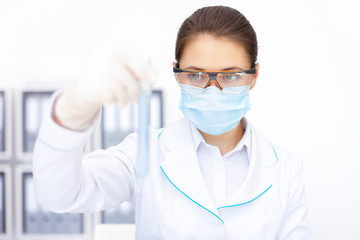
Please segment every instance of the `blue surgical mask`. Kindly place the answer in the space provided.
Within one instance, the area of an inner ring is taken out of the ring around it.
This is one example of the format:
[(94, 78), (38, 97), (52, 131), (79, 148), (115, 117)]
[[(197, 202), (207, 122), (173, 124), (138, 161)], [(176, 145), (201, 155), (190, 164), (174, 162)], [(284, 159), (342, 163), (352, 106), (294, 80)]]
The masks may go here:
[(215, 86), (211, 86), (204, 89), (187, 85), (180, 84), (181, 90), (181, 98), (179, 107), (185, 117), (198, 129), (208, 134), (215, 135), (220, 135), (231, 130), (236, 127), (250, 108), (249, 90), (250, 86), (246, 86), (225, 88), (222, 90)]

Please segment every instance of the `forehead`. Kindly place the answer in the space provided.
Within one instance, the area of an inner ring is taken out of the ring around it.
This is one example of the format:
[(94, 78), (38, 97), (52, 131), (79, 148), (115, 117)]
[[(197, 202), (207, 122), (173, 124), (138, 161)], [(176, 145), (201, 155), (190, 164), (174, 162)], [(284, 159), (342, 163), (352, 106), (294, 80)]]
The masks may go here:
[(241, 44), (230, 39), (225, 37), (216, 37), (209, 35), (202, 34), (197, 36), (186, 44), (181, 58), (179, 63), (181, 68), (185, 68), (188, 66), (195, 66), (202, 69), (209, 71), (216, 71), (220, 69), (225, 69), (229, 67), (237, 66), (243, 69), (249, 69), (251, 64), (250, 63), (248, 55), (245, 49)]

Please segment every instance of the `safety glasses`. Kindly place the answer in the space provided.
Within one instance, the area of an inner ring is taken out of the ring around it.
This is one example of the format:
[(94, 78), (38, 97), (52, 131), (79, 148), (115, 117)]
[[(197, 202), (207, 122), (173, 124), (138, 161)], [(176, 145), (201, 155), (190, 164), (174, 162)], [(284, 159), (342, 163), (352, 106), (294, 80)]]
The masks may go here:
[(182, 69), (173, 67), (173, 71), (175, 74), (176, 80), (181, 84), (189, 85), (197, 87), (204, 88), (208, 87), (213, 80), (217, 86), (222, 90), (223, 88), (243, 86), (249, 85), (253, 82), (254, 75), (256, 72), (256, 67), (250, 70), (236, 71), (221, 71), (217, 72), (207, 71), (200, 71), (189, 69)]

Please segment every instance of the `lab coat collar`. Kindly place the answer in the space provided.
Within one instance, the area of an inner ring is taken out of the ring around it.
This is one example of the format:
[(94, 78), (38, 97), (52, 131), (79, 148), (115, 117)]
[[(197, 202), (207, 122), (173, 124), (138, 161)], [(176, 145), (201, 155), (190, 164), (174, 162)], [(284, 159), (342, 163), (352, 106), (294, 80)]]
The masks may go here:
[[(250, 147), (251, 147), (250, 142), (250, 137), (249, 130), (247, 130), (247, 121), (244, 116), (244, 118), (241, 119), (240, 123), (242, 127), (244, 130), (244, 134), (242, 138), (235, 147), (234, 149), (224, 155), (225, 156), (233, 153), (240, 150), (245, 146), (247, 147), (245, 149), (247, 153)], [(190, 126), (194, 143), (196, 151), (197, 150), (198, 150), (200, 144), (207, 144), (203, 137), (197, 128), (190, 124)], [(249, 160), (250, 159), (249, 157), (249, 153), (248, 156)]]
[(251, 202), (255, 200), (259, 197), (267, 192), (272, 186), (272, 168), (277, 164), (278, 160), (276, 153), (271, 143), (265, 138), (248, 122), (248, 128), (249, 132), (251, 141), (250, 145), (250, 149), (248, 149), (249, 159), (249, 167), (248, 171), (247, 176), (244, 182), (236, 192), (229, 198), (225, 202), (223, 206), (218, 209), (243, 205)]
[(222, 208), (231, 207), (248, 203), (259, 197), (267, 191), (272, 185), (269, 172), (271, 167), (277, 162), (272, 146), (253, 128), (251, 124), (247, 123), (247, 127), (251, 138), (250, 142), (251, 146), (249, 154), (250, 163), (248, 173), (244, 184), (225, 202), (224, 206), (217, 208), (211, 198), (204, 182), (198, 161), (194, 142), (191, 132), (191, 124), (184, 118), (171, 126), (166, 128), (159, 139), (159, 146), (164, 156), (164, 160), (161, 164), (161, 168), (164, 174), (171, 184), (189, 199), (194, 202), (220, 219), (218, 211)]
[(159, 145), (165, 159), (161, 164), (161, 168), (166, 177), (170, 182), (176, 188), (189, 199), (197, 204), (201, 207), (215, 215), (218, 216), (217, 209), (207, 190), (207, 188), (203, 179), (197, 157), (195, 146), (191, 134), (190, 123), (184, 118), (171, 126), (166, 128), (159, 139)]

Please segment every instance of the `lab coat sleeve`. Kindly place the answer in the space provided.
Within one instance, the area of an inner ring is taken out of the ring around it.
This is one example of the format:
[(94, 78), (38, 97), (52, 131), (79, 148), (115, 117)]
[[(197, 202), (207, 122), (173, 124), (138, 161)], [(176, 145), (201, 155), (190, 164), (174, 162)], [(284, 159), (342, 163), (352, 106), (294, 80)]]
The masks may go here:
[(98, 150), (83, 157), (83, 149), (88, 137), (91, 133), (96, 124), (86, 131), (79, 132), (66, 129), (61, 127), (54, 122), (51, 116), (51, 111), (54, 101), (59, 93), (55, 93), (52, 97), (49, 108), (44, 114), (35, 147), (34, 151), (33, 168), (34, 186), (36, 198), (39, 204), (45, 208), (55, 212), (95, 212), (112, 207), (122, 202), (133, 198), (134, 173), (135, 171), (134, 164), (135, 150), (136, 144), (135, 135), (130, 135), (121, 143), (117, 147), (112, 147), (106, 150)]
[(284, 218), (281, 226), (281, 230), (279, 235), (279, 239), (286, 240), (306, 240), (311, 239), (310, 229), (308, 221), (308, 208), (305, 191), (304, 185), (303, 172), (302, 162), (298, 159), (293, 156), (289, 155), (286, 152), (279, 161), (286, 161), (291, 166), (288, 168), (289, 172), (289, 180), (287, 202)]

